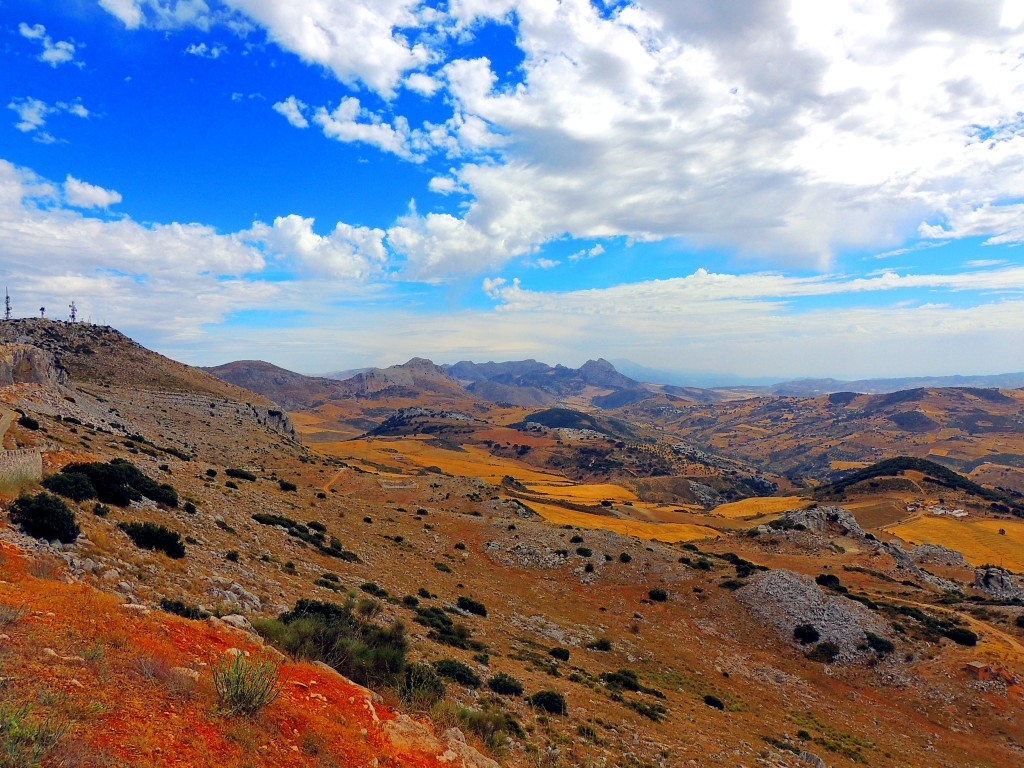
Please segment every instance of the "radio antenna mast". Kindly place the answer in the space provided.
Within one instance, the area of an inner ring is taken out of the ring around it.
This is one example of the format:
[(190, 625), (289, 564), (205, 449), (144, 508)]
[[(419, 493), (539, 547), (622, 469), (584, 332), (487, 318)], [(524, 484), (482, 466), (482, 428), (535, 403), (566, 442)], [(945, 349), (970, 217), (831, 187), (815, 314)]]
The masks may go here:
[(11, 302), (8, 289), (5, 286), (5, 320), (11, 320), (12, 310)]
[(70, 312), (70, 322), (75, 324), (77, 315), (77, 308), (73, 299), (69, 306)]

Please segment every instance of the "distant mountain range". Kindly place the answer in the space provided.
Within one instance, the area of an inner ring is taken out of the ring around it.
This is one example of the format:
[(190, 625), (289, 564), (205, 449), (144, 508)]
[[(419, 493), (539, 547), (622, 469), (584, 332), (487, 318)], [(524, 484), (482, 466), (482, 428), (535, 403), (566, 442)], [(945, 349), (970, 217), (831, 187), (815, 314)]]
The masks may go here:
[[(960, 387), (1017, 389), (1024, 387), (1024, 373), (977, 376), (957, 376), (867, 379), (851, 381), (832, 379), (806, 379), (755, 385), (749, 382), (705, 387), (672, 383), (688, 379), (624, 362), (619, 363), (644, 379), (627, 376), (606, 359), (589, 360), (577, 369), (561, 365), (552, 366), (532, 359), (513, 361), (478, 363), (467, 361), (441, 366), (422, 358), (414, 358), (404, 364), (339, 372), (323, 377), (306, 376), (260, 361), (238, 361), (204, 370), (228, 382), (260, 393), (288, 409), (313, 407), (331, 399), (356, 397), (373, 399), (430, 394), (445, 397), (462, 397), (522, 407), (546, 407), (574, 399), (609, 411), (656, 397), (668, 402), (710, 403), (744, 398), (771, 396), (811, 398), (842, 392), (885, 394), (911, 389)], [(688, 378), (697, 381), (706, 374)], [(664, 374), (673, 380), (657, 378)]]

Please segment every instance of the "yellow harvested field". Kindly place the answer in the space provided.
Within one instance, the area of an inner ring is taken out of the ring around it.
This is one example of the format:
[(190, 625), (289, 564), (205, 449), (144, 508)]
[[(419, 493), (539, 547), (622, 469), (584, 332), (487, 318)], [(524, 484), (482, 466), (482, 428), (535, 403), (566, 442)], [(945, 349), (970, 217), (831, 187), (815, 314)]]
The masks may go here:
[(321, 451), (345, 460), (367, 461), (412, 471), (426, 467), (435, 466), (449, 474), (468, 477), (477, 477), (497, 484), (508, 474), (520, 482), (550, 484), (567, 481), (560, 476), (539, 471), (513, 460), (493, 457), (486, 451), (475, 446), (466, 446), (463, 451), (450, 450), (429, 444), (427, 439), (410, 438), (396, 440), (368, 439), (319, 444), (317, 448)]
[(860, 469), (864, 468), (870, 465), (869, 462), (849, 461), (830, 461), (830, 468), (833, 470), (842, 471)]
[[(888, 527), (884, 530), (911, 544), (932, 543), (961, 551), (969, 562), (975, 566), (987, 563), (1001, 566), (1014, 571), (1024, 571), (1024, 522), (1004, 520), (984, 520), (956, 519), (943, 516), (922, 515), (903, 523)], [(998, 534), (1000, 529), (1005, 530), (1005, 535)]]
[(720, 505), (712, 510), (712, 514), (728, 518), (740, 518), (753, 517), (761, 515), (778, 513), (803, 507), (810, 501), (800, 497), (755, 497)]
[(560, 484), (542, 483), (533, 483), (529, 485), (529, 492), (534, 495), (540, 495), (560, 500), (583, 504), (593, 504), (607, 499), (614, 502), (631, 501), (637, 501), (638, 497), (629, 490), (615, 484), (594, 484), (572, 485), (566, 481)]
[(553, 505), (527, 502), (527, 506), (535, 511), (549, 522), (559, 525), (566, 525), (595, 530), (606, 530), (647, 540), (657, 540), (668, 543), (721, 537), (719, 533), (712, 528), (696, 525), (676, 523), (650, 523), (580, 512)]

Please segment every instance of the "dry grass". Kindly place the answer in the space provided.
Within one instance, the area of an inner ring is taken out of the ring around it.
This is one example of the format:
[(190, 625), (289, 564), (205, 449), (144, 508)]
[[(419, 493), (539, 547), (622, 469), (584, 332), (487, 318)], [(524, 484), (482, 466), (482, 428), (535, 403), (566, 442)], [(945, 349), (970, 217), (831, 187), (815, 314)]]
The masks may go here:
[(582, 504), (592, 504), (605, 500), (617, 502), (630, 501), (637, 501), (638, 497), (632, 492), (618, 485), (608, 483), (602, 484), (591, 484), (575, 485), (564, 483), (533, 483), (528, 486), (531, 494), (540, 495), (559, 500)]

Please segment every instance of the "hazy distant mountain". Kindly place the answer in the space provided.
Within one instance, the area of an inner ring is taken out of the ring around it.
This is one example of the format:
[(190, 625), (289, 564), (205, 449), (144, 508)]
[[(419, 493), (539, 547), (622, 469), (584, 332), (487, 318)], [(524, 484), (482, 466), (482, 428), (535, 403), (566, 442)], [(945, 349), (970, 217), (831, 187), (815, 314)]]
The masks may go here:
[(928, 377), (883, 378), (846, 381), (831, 379), (808, 379), (785, 382), (765, 388), (766, 392), (782, 396), (811, 397), (845, 391), (869, 394), (885, 394), (915, 388), (991, 388), (1014, 389), (1024, 387), (1024, 372), (993, 375), (963, 375)]
[[(552, 366), (531, 359), (519, 361), (476, 363), (464, 361), (445, 367), (448, 374), (467, 384), (470, 391), (492, 402), (506, 402), (518, 405), (542, 405), (550, 403), (559, 397), (579, 395), (588, 387), (614, 390), (643, 390), (638, 382), (622, 374), (607, 359), (589, 360), (577, 369), (560, 365)], [(635, 395), (627, 399), (631, 402), (646, 396)]]
[(694, 388), (707, 389), (719, 387), (746, 386), (769, 386), (785, 380), (778, 377), (745, 377), (724, 373), (688, 372), (647, 367), (625, 359), (616, 359), (612, 362), (618, 371), (638, 381)]

